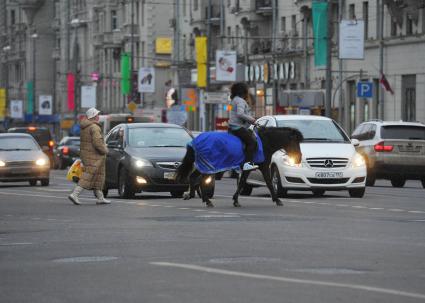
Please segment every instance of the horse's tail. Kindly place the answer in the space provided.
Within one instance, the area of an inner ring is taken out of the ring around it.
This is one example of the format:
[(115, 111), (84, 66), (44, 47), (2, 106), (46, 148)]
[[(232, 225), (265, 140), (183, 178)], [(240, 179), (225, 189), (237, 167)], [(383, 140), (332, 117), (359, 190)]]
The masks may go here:
[(193, 169), (193, 165), (195, 161), (195, 152), (193, 148), (189, 145), (188, 144), (186, 154), (182, 161), (182, 163), (177, 169), (176, 174), (176, 178), (175, 178), (177, 182), (182, 182), (186, 181)]

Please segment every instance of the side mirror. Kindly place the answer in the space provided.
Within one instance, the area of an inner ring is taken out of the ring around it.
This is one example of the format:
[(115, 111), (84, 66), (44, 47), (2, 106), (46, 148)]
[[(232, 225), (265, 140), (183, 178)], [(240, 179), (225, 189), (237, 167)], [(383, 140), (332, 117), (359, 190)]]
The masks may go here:
[(352, 145), (356, 147), (360, 145), (360, 141), (357, 139), (351, 139), (351, 143), (354, 144)]
[(122, 147), (122, 146), (119, 141), (111, 141), (107, 143), (107, 147), (110, 148), (117, 149), (118, 147), (118, 149)]

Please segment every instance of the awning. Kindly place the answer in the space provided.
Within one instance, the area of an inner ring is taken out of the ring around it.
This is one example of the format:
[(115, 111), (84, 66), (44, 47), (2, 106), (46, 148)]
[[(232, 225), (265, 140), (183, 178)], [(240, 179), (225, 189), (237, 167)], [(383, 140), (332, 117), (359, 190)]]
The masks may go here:
[(324, 106), (325, 95), (323, 90), (289, 90), (291, 91), (285, 90), (280, 90), (278, 98), (278, 105), (282, 107), (294, 106), (299, 107), (315, 107)]

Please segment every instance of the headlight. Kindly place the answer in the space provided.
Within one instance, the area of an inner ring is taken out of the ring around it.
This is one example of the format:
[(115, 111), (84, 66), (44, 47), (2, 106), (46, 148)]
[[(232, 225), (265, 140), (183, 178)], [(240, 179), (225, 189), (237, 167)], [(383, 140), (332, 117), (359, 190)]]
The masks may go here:
[(41, 166), (47, 165), (46, 164), (46, 160), (44, 159), (39, 159), (35, 161), (36, 165)]
[(151, 162), (145, 159), (135, 159), (135, 163), (136, 167), (140, 167), (138, 168), (144, 167), (153, 166)]
[(358, 167), (365, 166), (365, 164), (366, 164), (364, 159), (362, 155), (358, 153), (357, 152), (353, 158), (352, 163), (353, 168), (354, 167)]
[(302, 165), (300, 161), (300, 163), (296, 163), (296, 162), (295, 158), (288, 155), (286, 155), (283, 157), (283, 161), (284, 165), (286, 165), (292, 167), (301, 167)]
[(0, 160), (0, 167), (3, 167), (7, 164), (5, 162)]

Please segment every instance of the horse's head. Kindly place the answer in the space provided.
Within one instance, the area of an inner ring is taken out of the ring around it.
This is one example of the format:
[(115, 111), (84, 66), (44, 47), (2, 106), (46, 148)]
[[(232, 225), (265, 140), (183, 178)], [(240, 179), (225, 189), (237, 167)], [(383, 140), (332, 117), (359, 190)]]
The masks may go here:
[(303, 136), (300, 131), (294, 128), (284, 127), (270, 127), (266, 128), (260, 128), (258, 132), (263, 144), (264, 151), (270, 153), (270, 156), (278, 150), (283, 149), (294, 161), (297, 164), (301, 162), (302, 155), (300, 146), (300, 142), (303, 140)]

